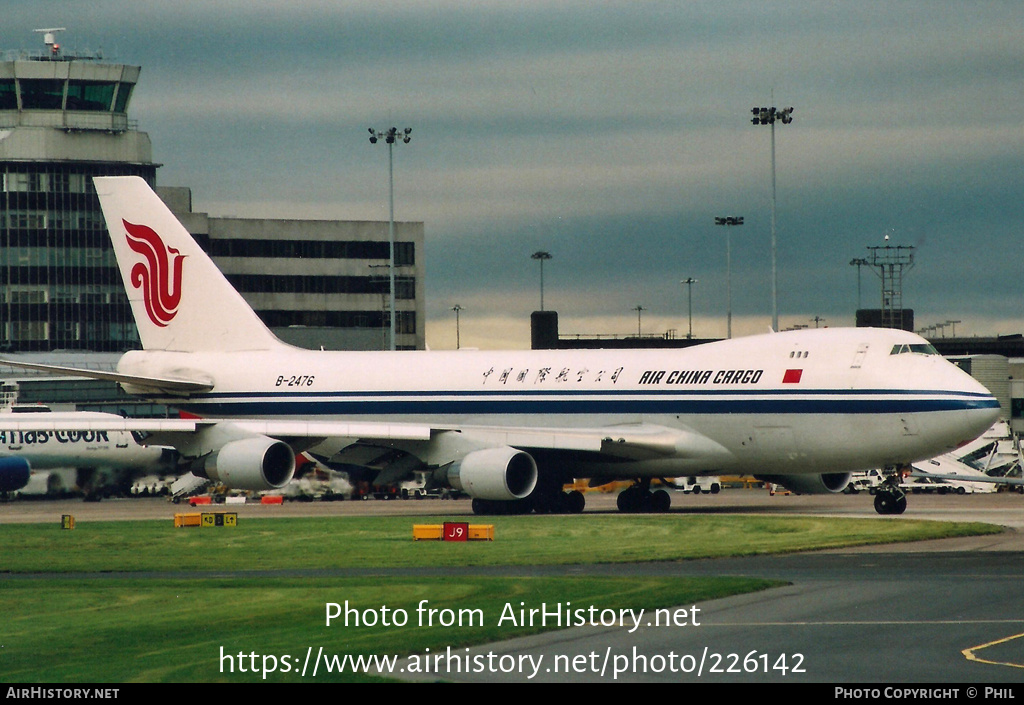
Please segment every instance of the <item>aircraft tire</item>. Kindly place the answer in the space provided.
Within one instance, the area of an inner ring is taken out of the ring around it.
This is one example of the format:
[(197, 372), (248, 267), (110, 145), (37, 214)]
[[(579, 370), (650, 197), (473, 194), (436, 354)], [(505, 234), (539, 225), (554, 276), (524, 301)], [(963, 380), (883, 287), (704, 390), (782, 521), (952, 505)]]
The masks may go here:
[(667, 491), (661, 490), (654, 492), (645, 491), (639, 487), (634, 486), (620, 492), (617, 501), (617, 506), (620, 512), (627, 513), (638, 513), (645, 512), (654, 513), (667, 512), (671, 505), (671, 497)]
[(584, 494), (578, 490), (574, 490), (566, 495), (567, 512), (571, 514), (578, 514), (583, 512), (586, 504), (586, 500)]
[(877, 513), (881, 515), (899, 515), (905, 512), (907, 505), (907, 500), (905, 494), (898, 494), (891, 492), (886, 492), (880, 491), (875, 495), (874, 506)]
[(536, 488), (528, 500), (531, 504), (533, 511), (538, 514), (561, 514), (568, 513), (566, 494), (558, 486), (545, 486)]
[(671, 498), (668, 492), (664, 490), (659, 490), (648, 495), (646, 504), (648, 511), (656, 513), (664, 513), (670, 510), (671, 502)]
[(620, 491), (616, 499), (616, 503), (617, 509), (621, 512), (628, 512), (628, 496), (630, 492), (629, 487), (627, 489)]
[(634, 486), (626, 489), (620, 492), (616, 500), (618, 511), (625, 513), (634, 513), (640, 511), (642, 504), (642, 492), (638, 487)]

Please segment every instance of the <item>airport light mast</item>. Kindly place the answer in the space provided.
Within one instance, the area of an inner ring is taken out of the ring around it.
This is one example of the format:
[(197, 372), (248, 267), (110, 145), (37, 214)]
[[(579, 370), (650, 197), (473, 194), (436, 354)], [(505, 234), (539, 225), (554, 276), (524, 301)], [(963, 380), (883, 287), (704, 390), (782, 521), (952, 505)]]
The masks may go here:
[(849, 262), (850, 266), (857, 266), (857, 310), (862, 309), (861, 284), (861, 266), (870, 266), (870, 264), (865, 258), (854, 258)]
[(550, 260), (552, 256), (549, 252), (543, 251), (537, 251), (532, 254), (531, 258), (539, 261), (540, 265), (540, 310), (544, 312), (544, 272), (543, 265), (546, 260)]
[(777, 202), (776, 171), (775, 123), (790, 124), (792, 120), (793, 107), (778, 109), (774, 107), (755, 107), (751, 109), (753, 125), (771, 125), (771, 175), (772, 195), (771, 218), (771, 267), (772, 289), (772, 329), (778, 332), (777, 273), (777, 244), (776, 221)]
[(450, 309), (455, 313), (456, 323), (457, 345), (457, 349), (460, 349), (460, 313), (463, 308), (461, 305), (457, 304)]
[(633, 310), (637, 311), (638, 323), (638, 331), (637, 335), (638, 339), (642, 337), (641, 328), (641, 321), (642, 311), (647, 309), (641, 305), (638, 305), (633, 308)]
[(400, 140), (404, 143), (409, 143), (411, 139), (411, 128), (406, 128), (400, 132), (395, 126), (383, 131), (378, 131), (373, 128), (369, 128), (370, 135), (369, 140), (372, 145), (383, 139), (388, 146), (389, 198), (389, 268), (390, 306), (390, 350), (396, 350), (396, 309), (395, 258), (395, 230), (394, 207), (393, 154), (393, 145)]
[[(726, 227), (726, 234), (727, 276), (727, 338), (731, 340), (732, 334), (732, 307), (731, 284), (731, 256), (730, 227)], [(715, 225), (731, 226), (744, 225), (744, 217), (715, 217)]]
[(693, 338), (692, 317), (692, 285), (699, 281), (691, 277), (686, 278), (679, 283), (687, 285), (688, 293), (688, 311), (689, 327), (687, 336), (688, 340)]

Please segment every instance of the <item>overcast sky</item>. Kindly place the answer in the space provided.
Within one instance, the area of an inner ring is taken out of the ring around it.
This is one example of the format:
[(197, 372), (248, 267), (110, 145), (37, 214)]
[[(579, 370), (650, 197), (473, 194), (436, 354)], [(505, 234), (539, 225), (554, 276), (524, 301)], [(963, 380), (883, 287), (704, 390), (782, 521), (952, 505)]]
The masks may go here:
[[(42, 47), (36, 28), (67, 27), (61, 38), (66, 51), (102, 50), (109, 59), (143, 66), (129, 114), (152, 139), (159, 184), (192, 186), (195, 208), (218, 216), (387, 219), (387, 148), (369, 143), (367, 128), (412, 127), (412, 142), (395, 147), (396, 218), (426, 223), (427, 343), (434, 348), (455, 347), (454, 305), (460, 304), (463, 347), (529, 347), (529, 313), (539, 307), (540, 270), (530, 253), (546, 249), (553, 257), (544, 266), (546, 308), (559, 310), (562, 334), (635, 334), (641, 305), (643, 333), (687, 332), (687, 289), (679, 281), (693, 276), (694, 334), (724, 337), (726, 306), (726, 228), (714, 226), (714, 216), (743, 215), (746, 225), (731, 229), (734, 335), (762, 332), (770, 327), (771, 128), (750, 125), (752, 106), (795, 107), (793, 124), (776, 126), (780, 325), (853, 325), (859, 271), (849, 263), (882, 244), (915, 246), (915, 265), (904, 281), (904, 305), (915, 309), (918, 326), (958, 319), (957, 335), (1024, 333), (1024, 6), (1019, 1), (779, 2), (545, 1), (399, 2), (181, 0), (169, 4), (114, 0), (3, 0), (0, 50)], [(879, 307), (880, 279), (867, 268), (860, 272), (864, 307)]]

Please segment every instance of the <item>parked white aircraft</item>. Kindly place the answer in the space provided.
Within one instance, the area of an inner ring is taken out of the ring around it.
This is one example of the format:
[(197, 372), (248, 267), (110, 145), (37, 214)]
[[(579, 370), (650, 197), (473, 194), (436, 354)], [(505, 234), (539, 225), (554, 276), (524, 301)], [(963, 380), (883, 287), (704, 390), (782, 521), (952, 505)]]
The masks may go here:
[(117, 415), (95, 412), (54, 412), (44, 409), (30, 412), (0, 411), (0, 493), (22, 490), (31, 483), (44, 493), (54, 488), (55, 480), (62, 490), (73, 489), (63, 478), (69, 473), (75, 477), (73, 484), (88, 497), (99, 497), (106, 482), (125, 473), (146, 472), (173, 469), (176, 464), (176, 455), (171, 449), (143, 445), (129, 432), (122, 429), (124, 419)]
[[(620, 510), (667, 509), (668, 493), (649, 491), (651, 478), (697, 475), (752, 474), (804, 492), (841, 492), (853, 470), (900, 466), (944, 452), (976, 437), (996, 420), (999, 404), (984, 387), (938, 355), (921, 337), (903, 331), (868, 329), (816, 329), (735, 339), (679, 350), (322, 352), (294, 348), (275, 338), (145, 182), (135, 177), (106, 177), (94, 179), (145, 350), (125, 353), (115, 374), (58, 368), (68, 373), (118, 380), (128, 392), (159, 399), (205, 418), (155, 423), (125, 422), (154, 432), (153, 442), (169, 443), (193, 461), (194, 471), (239, 488), (280, 488), (293, 476), (295, 452), (307, 451), (328, 465), (369, 468), (381, 483), (394, 481), (428, 468), (435, 482), (450, 484), (474, 497), (474, 511), (583, 509), (582, 494), (562, 495), (562, 483), (583, 476), (596, 485), (619, 478), (637, 481), (619, 496)], [(902, 511), (907, 501), (893, 482), (880, 512)]]
[(904, 489), (916, 491), (924, 490), (953, 491), (962, 494), (968, 492), (996, 492), (998, 485), (1007, 485), (1019, 492), (1024, 492), (1024, 479), (1018, 477), (1024, 457), (1005, 420), (997, 423), (976, 439), (953, 451), (913, 464), (911, 475), (903, 483)]

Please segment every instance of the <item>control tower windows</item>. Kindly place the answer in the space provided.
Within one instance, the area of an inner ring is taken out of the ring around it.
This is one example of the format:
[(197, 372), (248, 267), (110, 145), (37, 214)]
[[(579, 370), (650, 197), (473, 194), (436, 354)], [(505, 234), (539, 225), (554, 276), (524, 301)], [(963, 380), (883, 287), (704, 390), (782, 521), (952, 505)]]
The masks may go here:
[(118, 88), (114, 109), (114, 113), (126, 113), (127, 109), (127, 106), (134, 84), (121, 82)]
[(5, 79), (0, 81), (0, 110), (17, 110), (17, 103), (16, 84), (14, 79)]
[(20, 79), (22, 109), (29, 110), (33, 109), (56, 110), (62, 109), (65, 82), (61, 80), (41, 79)]
[(21, 110), (63, 110), (88, 112), (125, 113), (132, 90), (133, 84), (123, 82), (49, 79), (0, 79), (0, 110), (18, 110), (18, 89), (21, 96)]
[(66, 110), (97, 111), (110, 111), (117, 83), (107, 82), (78, 81), (68, 81), (68, 87), (66, 105)]

